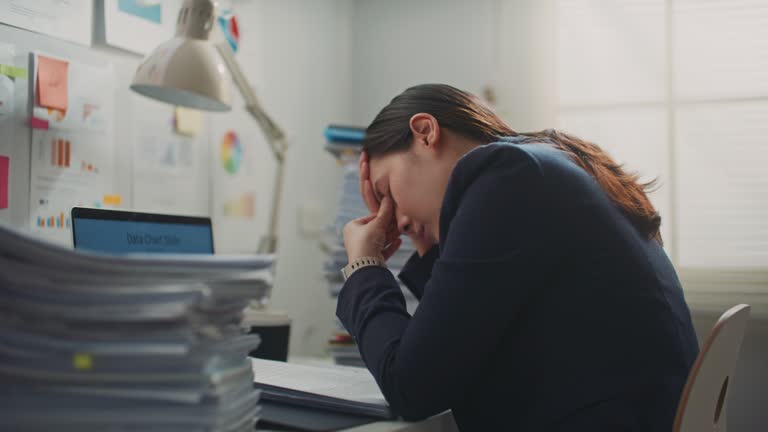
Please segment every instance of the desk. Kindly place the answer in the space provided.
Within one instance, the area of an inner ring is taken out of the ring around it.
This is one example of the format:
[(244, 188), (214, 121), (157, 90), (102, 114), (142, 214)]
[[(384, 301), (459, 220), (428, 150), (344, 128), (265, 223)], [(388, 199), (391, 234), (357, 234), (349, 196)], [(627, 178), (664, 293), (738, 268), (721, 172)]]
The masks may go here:
[[(452, 415), (451, 412), (446, 412), (419, 422), (389, 421), (382, 421), (343, 430), (338, 432), (459, 432)], [(271, 430), (257, 428), (255, 432), (271, 432)]]
[(455, 423), (451, 412), (446, 412), (422, 421), (413, 423), (398, 421), (383, 421), (344, 430), (343, 432), (459, 432)]

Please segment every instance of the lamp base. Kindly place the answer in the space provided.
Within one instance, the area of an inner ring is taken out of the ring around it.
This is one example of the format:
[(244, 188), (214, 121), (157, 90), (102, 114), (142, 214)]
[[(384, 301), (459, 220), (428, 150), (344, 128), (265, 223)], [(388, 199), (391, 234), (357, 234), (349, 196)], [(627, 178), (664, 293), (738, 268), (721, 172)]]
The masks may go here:
[(287, 362), (290, 334), (291, 318), (286, 314), (278, 311), (254, 310), (248, 309), (245, 313), (243, 322), (243, 326), (249, 334), (258, 334), (261, 338), (261, 342), (257, 348), (249, 353), (249, 356), (264, 359)]

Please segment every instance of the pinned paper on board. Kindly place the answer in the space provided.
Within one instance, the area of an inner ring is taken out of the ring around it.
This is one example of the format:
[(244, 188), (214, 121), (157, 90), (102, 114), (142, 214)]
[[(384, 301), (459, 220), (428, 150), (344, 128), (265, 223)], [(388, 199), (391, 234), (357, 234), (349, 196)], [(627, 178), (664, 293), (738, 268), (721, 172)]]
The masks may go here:
[(202, 121), (202, 114), (200, 111), (178, 106), (175, 110), (175, 127), (177, 133), (188, 136), (194, 136), (200, 133)]
[(66, 111), (68, 107), (68, 62), (38, 55), (37, 74), (37, 87), (38, 105), (43, 107)]
[(9, 201), (9, 174), (10, 162), (9, 157), (5, 156), (0, 156), (0, 209), (7, 209), (9, 205), (8, 203)]
[[(33, 100), (40, 102), (33, 104), (30, 123), (32, 135), (30, 155), (29, 215), (28, 222), (31, 232), (41, 238), (64, 245), (71, 245), (71, 221), (68, 215), (72, 206), (106, 207), (120, 201), (109, 195), (113, 193), (115, 177), (114, 167), (115, 159), (114, 132), (115, 92), (114, 70), (110, 64), (105, 67), (90, 66), (70, 59), (53, 59), (41, 53), (32, 53), (36, 71), (31, 75), (39, 81), (35, 84)], [(103, 202), (106, 195), (108, 203)]]
[(210, 215), (209, 188), (209, 136), (201, 131), (194, 136), (189, 136), (179, 133), (178, 128), (189, 129), (187, 124), (188, 119), (173, 106), (137, 95), (135, 99), (135, 110), (134, 121), (136, 126), (132, 144), (133, 150), (132, 186), (133, 194), (132, 206), (153, 212), (198, 215)]
[(118, 8), (121, 12), (158, 24), (162, 24), (162, 6), (160, 1), (138, 0), (118, 0)]
[(106, 44), (141, 54), (149, 54), (154, 48), (173, 37), (178, 14), (182, 5), (182, 0), (112, 0), (103, 2), (104, 40)]

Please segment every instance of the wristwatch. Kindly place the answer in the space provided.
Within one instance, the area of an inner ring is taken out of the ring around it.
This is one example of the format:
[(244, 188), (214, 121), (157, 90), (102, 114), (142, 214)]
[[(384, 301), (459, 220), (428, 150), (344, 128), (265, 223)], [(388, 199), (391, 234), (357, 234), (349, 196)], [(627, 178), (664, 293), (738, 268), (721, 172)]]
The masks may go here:
[(375, 266), (386, 267), (385, 263), (381, 258), (377, 257), (372, 257), (362, 257), (355, 260), (351, 262), (341, 269), (341, 272), (345, 281), (356, 271), (364, 267), (371, 266)]

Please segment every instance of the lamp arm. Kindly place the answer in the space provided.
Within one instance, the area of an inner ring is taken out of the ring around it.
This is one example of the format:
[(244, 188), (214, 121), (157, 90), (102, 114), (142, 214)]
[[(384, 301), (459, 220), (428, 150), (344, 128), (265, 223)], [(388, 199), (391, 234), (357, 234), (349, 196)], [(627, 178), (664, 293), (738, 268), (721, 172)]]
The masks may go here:
[(231, 75), (236, 86), (245, 100), (246, 108), (259, 125), (277, 160), (281, 161), (284, 157), (287, 146), (284, 132), (263, 109), (256, 96), (254, 91), (236, 60), (230, 47), (223, 43), (217, 43), (216, 47), (224, 61)]
[(277, 240), (279, 213), (279, 208), (281, 204), (282, 191), (284, 178), (284, 160), (288, 145), (283, 131), (262, 108), (252, 88), (236, 60), (230, 47), (222, 43), (217, 43), (216, 47), (228, 68), (235, 84), (245, 100), (247, 110), (259, 125), (271, 149), (277, 163), (269, 222), (267, 234), (260, 241), (258, 253), (275, 253), (277, 249)]

